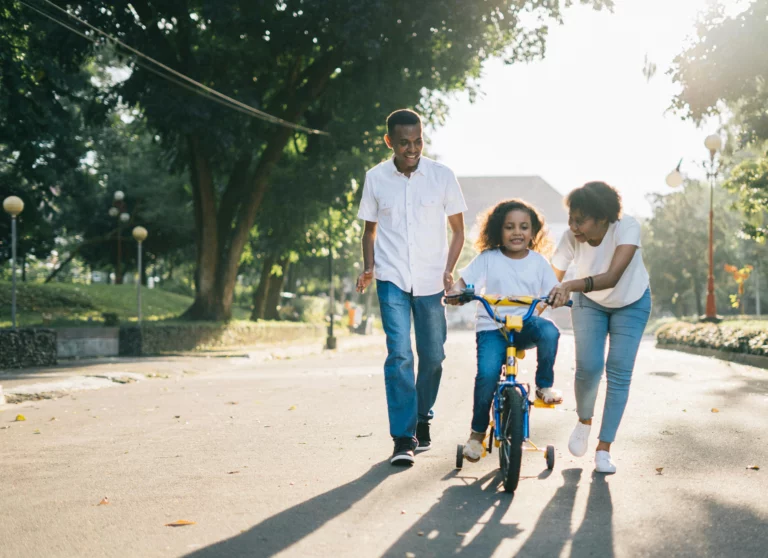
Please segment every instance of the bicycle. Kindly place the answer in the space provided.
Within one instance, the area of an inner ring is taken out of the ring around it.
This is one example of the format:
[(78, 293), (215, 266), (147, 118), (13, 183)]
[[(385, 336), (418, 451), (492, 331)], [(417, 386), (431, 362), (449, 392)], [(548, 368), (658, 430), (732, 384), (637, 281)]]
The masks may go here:
[[(523, 451), (535, 451), (544, 453), (548, 470), (553, 470), (555, 462), (555, 449), (553, 445), (549, 445), (543, 450), (539, 448), (529, 439), (530, 431), (530, 422), (529, 418), (531, 405), (535, 407), (554, 408), (555, 404), (548, 404), (537, 398), (530, 402), (530, 385), (517, 382), (518, 360), (524, 358), (525, 351), (517, 349), (514, 343), (514, 332), (519, 332), (534, 313), (538, 303), (547, 302), (547, 297), (518, 296), (476, 295), (472, 285), (469, 285), (458, 294), (445, 296), (446, 300), (454, 299), (461, 303), (477, 301), (483, 305), (488, 315), (501, 325), (500, 329), (507, 340), (506, 363), (501, 367), (499, 383), (494, 395), (489, 433), (483, 441), (484, 450), (483, 457), (491, 453), (494, 446), (499, 449), (500, 466), (505, 491), (513, 493), (518, 485)], [(530, 306), (524, 316), (507, 316), (503, 319), (496, 314), (491, 306)], [(457, 446), (456, 466), (459, 470), (463, 467), (463, 443)], [(568, 301), (567, 306), (572, 306), (572, 302)]]

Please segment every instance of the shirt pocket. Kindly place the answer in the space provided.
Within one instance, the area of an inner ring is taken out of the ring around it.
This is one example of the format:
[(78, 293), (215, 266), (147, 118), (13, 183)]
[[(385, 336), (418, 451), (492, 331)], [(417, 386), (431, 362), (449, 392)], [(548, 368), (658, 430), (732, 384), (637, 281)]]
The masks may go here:
[(399, 209), (394, 197), (395, 196), (386, 196), (379, 199), (378, 204), (379, 208), (378, 215), (379, 224), (390, 229), (397, 227), (399, 220)]
[(439, 224), (442, 220), (444, 213), (442, 201), (438, 195), (434, 194), (423, 194), (420, 198), (418, 218), (420, 222), (427, 224)]

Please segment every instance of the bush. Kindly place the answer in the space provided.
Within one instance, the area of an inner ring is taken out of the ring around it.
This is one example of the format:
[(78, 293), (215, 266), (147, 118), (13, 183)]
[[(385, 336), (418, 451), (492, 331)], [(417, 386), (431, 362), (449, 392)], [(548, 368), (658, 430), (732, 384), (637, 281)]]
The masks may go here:
[(328, 310), (328, 300), (322, 297), (306, 296), (302, 296), (296, 298), (284, 300), (279, 311), (279, 316), (281, 320), (298, 322), (315, 323), (323, 323), (326, 317)]
[(55, 365), (57, 354), (57, 336), (53, 330), (47, 329), (22, 328), (15, 330), (0, 330), (0, 369), (34, 367)]
[(725, 322), (720, 324), (675, 322), (661, 327), (657, 332), (656, 338), (658, 345), (683, 345), (687, 346), (713, 349), (727, 352), (768, 356), (768, 322), (752, 321), (750, 322)]

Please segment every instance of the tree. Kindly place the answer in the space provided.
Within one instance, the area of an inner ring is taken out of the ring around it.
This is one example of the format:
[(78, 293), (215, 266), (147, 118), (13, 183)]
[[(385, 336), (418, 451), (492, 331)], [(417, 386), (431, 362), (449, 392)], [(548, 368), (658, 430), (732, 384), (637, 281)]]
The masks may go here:
[[(698, 182), (687, 182), (683, 190), (666, 195), (653, 194), (649, 197), (653, 208), (653, 215), (643, 226), (643, 257), (649, 273), (656, 312), (673, 314), (679, 317), (695, 314), (704, 315), (703, 304), (706, 294), (706, 286), (708, 271), (708, 216), (709, 186)], [(715, 194), (717, 200), (714, 226), (714, 265), (717, 307), (720, 313), (728, 313), (731, 306), (729, 295), (733, 293), (733, 280), (724, 271), (724, 265), (735, 263), (742, 265), (753, 261), (752, 243), (739, 237), (740, 212), (732, 208), (734, 197), (722, 189), (716, 189)]]
[[(80, 161), (87, 151), (83, 128), (88, 123), (98, 122), (103, 116), (109, 100), (99, 95), (84, 67), (88, 60), (88, 45), (76, 36), (11, 0), (0, 0), (0, 196), (17, 195), (25, 202), (25, 210), (19, 217), (19, 236), (18, 255), (22, 260), (29, 254), (44, 259), (54, 247), (55, 230), (53, 220), (60, 198), (82, 186), (82, 176), (77, 173)], [(0, 222), (0, 259), (9, 258), (10, 221), (3, 218)]]
[[(126, 61), (133, 73), (118, 89), (124, 101), (141, 108), (151, 126), (190, 174), (194, 206), (198, 269), (196, 299), (186, 316), (201, 319), (228, 319), (236, 277), (243, 251), (270, 182), (270, 176), (293, 139), (302, 151), (331, 141), (338, 151), (373, 150), (373, 134), (380, 134), (380, 124), (393, 108), (418, 106), (428, 119), (437, 122), (444, 116), (440, 93), (471, 88), (484, 60), (501, 55), (510, 63), (543, 55), (548, 18), (560, 19), (560, 4), (535, 0), (470, 2), (429, 0), (414, 4), (380, 0), (330, 0), (310, 3), (299, 0), (255, 0), (247, 3), (233, 0), (136, 0), (129, 4), (105, 1), (68, 3), (78, 15), (159, 61), (205, 84), (272, 115), (328, 133), (331, 137), (307, 136), (289, 127), (271, 125), (168, 83), (133, 60)], [(580, 0), (599, 8), (612, 5), (611, 0)]]

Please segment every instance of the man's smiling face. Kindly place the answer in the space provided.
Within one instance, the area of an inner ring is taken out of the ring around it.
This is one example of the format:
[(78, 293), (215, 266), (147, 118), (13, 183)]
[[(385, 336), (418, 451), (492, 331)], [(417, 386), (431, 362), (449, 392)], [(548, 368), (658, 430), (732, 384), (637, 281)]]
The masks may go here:
[(396, 125), (391, 136), (387, 133), (385, 140), (388, 146), (393, 150), (395, 163), (400, 172), (410, 172), (416, 169), (423, 149), (422, 127), (420, 123), (412, 125)]

